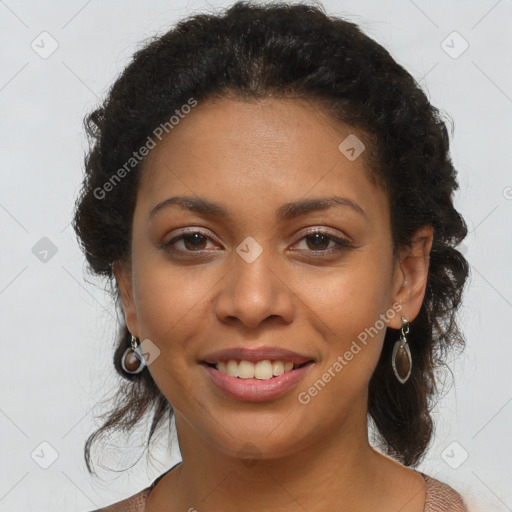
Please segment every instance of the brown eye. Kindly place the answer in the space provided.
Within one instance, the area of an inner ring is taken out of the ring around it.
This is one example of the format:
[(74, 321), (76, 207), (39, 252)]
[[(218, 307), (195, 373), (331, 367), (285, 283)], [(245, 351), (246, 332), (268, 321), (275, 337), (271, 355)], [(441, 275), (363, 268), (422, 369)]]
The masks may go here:
[(332, 240), (332, 238), (324, 234), (318, 233), (314, 233), (316, 234), (311, 234), (304, 237), (307, 241), (308, 247), (312, 249), (327, 249), (329, 244)]
[(185, 247), (190, 250), (199, 249), (204, 249), (206, 238), (202, 235), (198, 233), (194, 233), (196, 234), (186, 235), (179, 238), (183, 239)]
[(180, 235), (163, 244), (161, 248), (177, 253), (187, 253), (198, 252), (208, 250), (208, 242), (213, 239), (198, 231), (187, 231), (180, 234)]
[[(329, 255), (355, 247), (347, 241), (340, 238), (336, 237), (329, 233), (321, 230), (317, 230), (315, 231), (311, 231), (301, 238), (298, 243), (304, 240), (306, 247), (305, 252), (316, 253), (315, 256)], [(299, 252), (303, 251), (301, 248)]]

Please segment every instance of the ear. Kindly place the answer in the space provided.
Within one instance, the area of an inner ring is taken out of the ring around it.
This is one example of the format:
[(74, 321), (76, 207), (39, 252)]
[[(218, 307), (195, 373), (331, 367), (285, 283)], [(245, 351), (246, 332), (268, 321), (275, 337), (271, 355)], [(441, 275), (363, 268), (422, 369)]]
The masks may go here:
[(138, 337), (138, 324), (136, 310), (133, 296), (132, 275), (126, 263), (119, 261), (115, 261), (112, 266), (119, 290), (121, 298), (127, 327), (131, 334)]
[(402, 305), (402, 309), (398, 315), (388, 321), (388, 326), (395, 329), (399, 329), (402, 325), (401, 318), (403, 315), (410, 322), (417, 316), (422, 305), (426, 289), (430, 257), (430, 253), (433, 241), (433, 228), (430, 226), (424, 226), (418, 230), (412, 238), (410, 246), (403, 248), (399, 251), (399, 260), (395, 264), (393, 280), (393, 295), (392, 299), (394, 304), (399, 303)]

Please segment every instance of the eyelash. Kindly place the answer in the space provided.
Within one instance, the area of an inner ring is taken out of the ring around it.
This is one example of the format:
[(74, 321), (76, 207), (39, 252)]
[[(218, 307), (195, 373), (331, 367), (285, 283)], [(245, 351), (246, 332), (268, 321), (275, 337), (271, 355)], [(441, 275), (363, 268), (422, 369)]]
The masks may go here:
[[(324, 230), (316, 228), (318, 229), (312, 229), (304, 234), (296, 243), (306, 239), (309, 236), (320, 235), (327, 238), (329, 241), (334, 241), (337, 245), (336, 247), (332, 247), (329, 249), (311, 250), (307, 251), (317, 256), (324, 257), (332, 255), (355, 247), (346, 240), (336, 237)], [(202, 254), (205, 250), (205, 249), (195, 251), (191, 250), (186, 250), (176, 249), (173, 245), (189, 236), (196, 234), (198, 234), (207, 239), (213, 240), (212, 238), (202, 231), (195, 229), (191, 229), (189, 230), (183, 230), (179, 236), (173, 238), (169, 241), (162, 244), (162, 248), (168, 250), (173, 253), (187, 253), (191, 254), (196, 253)]]

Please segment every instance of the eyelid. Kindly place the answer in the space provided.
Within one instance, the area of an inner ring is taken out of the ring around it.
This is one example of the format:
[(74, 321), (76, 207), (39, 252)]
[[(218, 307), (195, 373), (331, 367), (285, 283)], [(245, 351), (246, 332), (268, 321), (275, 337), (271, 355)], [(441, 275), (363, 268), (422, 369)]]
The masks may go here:
[(175, 233), (174, 231), (173, 234), (168, 240), (163, 242), (161, 246), (166, 246), (172, 241), (182, 236), (187, 235), (191, 235), (197, 233), (213, 240), (217, 243), (221, 243), (216, 239), (216, 237), (213, 232), (206, 228), (187, 227), (183, 228), (179, 228)]
[(314, 226), (305, 229), (307, 230), (301, 232), (301, 238), (306, 235), (319, 233), (320, 234), (329, 236), (334, 239), (338, 239), (348, 244), (352, 244), (352, 241), (347, 236), (343, 234), (339, 234), (339, 230), (335, 233), (333, 232), (334, 228), (329, 228), (325, 226)]

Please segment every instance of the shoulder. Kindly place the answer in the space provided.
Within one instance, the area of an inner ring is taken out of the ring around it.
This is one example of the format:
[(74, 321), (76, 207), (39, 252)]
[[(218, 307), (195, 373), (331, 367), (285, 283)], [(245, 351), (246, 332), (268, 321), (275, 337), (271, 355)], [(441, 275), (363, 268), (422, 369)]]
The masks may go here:
[(147, 487), (138, 493), (119, 502), (115, 503), (103, 508), (95, 510), (89, 512), (144, 512), (145, 505), (147, 497), (150, 493), (151, 487)]
[(159, 481), (167, 474), (180, 464), (180, 462), (178, 462), (168, 470), (159, 476), (152, 484), (136, 494), (119, 502), (115, 503), (103, 508), (89, 512), (144, 512), (147, 499), (150, 493)]
[(448, 485), (440, 481), (425, 474), (421, 473), (425, 480), (426, 486), (426, 498), (424, 512), (468, 512), (468, 511), (460, 494)]

